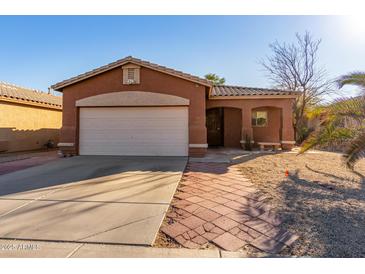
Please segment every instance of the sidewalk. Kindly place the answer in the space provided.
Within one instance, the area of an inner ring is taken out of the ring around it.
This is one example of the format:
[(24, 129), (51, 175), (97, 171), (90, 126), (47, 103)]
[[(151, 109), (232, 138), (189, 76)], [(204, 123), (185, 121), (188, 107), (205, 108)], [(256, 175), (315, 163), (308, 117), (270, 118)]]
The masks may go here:
[(94, 244), (67, 243), (61, 242), (30, 241), (16, 240), (0, 240), (0, 258), (243, 258), (247, 257), (246, 254), (238, 252), (231, 252), (221, 251), (217, 249), (210, 249), (204, 250), (194, 249), (196, 250), (181, 248), (159, 248), (140, 246), (116, 245)]

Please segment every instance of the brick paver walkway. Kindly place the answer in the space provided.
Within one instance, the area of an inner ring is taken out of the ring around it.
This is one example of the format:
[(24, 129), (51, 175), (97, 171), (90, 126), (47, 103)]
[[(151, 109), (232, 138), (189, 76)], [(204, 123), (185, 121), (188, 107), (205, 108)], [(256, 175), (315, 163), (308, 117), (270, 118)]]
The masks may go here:
[(31, 167), (44, 164), (49, 162), (60, 158), (55, 150), (54, 151), (38, 152), (22, 154), (18, 153), (13, 156), (10, 155), (1, 159), (0, 164), (0, 175), (1, 175), (13, 172)]
[(266, 201), (266, 197), (258, 192), (249, 179), (243, 177), (237, 166), (221, 163), (205, 163), (189, 162), (181, 182), (173, 199), (171, 208), (167, 214), (167, 222), (160, 230), (186, 248), (200, 248), (209, 243), (213, 244), (225, 250), (235, 251), (247, 245), (253, 246), (264, 252), (277, 253), (294, 242), (298, 237), (280, 228), (281, 220), (274, 214), (273, 210)]

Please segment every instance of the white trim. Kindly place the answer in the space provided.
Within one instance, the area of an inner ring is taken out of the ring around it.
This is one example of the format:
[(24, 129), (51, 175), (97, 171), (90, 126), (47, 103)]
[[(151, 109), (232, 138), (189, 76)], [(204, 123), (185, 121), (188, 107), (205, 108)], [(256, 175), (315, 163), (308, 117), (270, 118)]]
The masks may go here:
[(208, 148), (208, 144), (189, 144), (189, 148)]
[[(241, 144), (245, 144), (247, 142), (245, 140), (241, 140), (240, 142)], [(249, 141), (252, 143), (254, 143), (254, 140)]]
[(294, 144), (297, 142), (293, 141), (281, 141), (282, 144)]
[(138, 68), (139, 70), (140, 66), (139, 65), (135, 65), (135, 64), (130, 63), (125, 65), (124, 66), (123, 64), (122, 69), (129, 68)]
[(76, 144), (72, 143), (58, 143), (57, 146), (60, 147), (72, 147)]
[(190, 103), (189, 99), (177, 96), (167, 94), (150, 92), (140, 91), (126, 91), (122, 92), (114, 92), (102, 94), (97, 95), (84, 98), (76, 101), (76, 107), (91, 107), (100, 106), (104, 107), (109, 106), (188, 106)]

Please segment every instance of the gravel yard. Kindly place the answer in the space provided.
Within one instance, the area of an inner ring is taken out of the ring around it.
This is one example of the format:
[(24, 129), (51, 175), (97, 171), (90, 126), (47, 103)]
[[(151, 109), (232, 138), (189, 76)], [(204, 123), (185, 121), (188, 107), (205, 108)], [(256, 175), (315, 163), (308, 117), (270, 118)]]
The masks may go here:
[[(290, 249), (283, 250), (281, 255), (320, 257), (365, 257), (365, 160), (360, 161), (355, 168), (355, 174), (349, 171), (341, 164), (341, 155), (337, 153), (312, 151), (298, 157), (296, 153), (258, 154), (247, 157), (240, 165), (244, 176), (251, 179), (256, 186), (270, 197), (271, 203), (278, 214), (282, 216), (284, 220), (283, 227), (296, 234), (300, 237)], [(285, 170), (289, 170), (289, 175), (285, 176)]]

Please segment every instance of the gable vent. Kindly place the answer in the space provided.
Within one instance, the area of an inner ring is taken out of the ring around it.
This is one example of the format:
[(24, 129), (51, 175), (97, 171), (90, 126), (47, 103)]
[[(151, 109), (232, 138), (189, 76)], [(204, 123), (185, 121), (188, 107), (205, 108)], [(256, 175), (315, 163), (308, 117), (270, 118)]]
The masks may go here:
[(140, 82), (140, 67), (132, 64), (129, 64), (122, 67), (123, 69), (123, 84), (130, 85), (135, 84), (139, 84)]
[(135, 79), (135, 69), (131, 68), (128, 68), (127, 70), (127, 74), (128, 80), (130, 80), (134, 81)]

